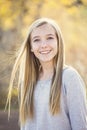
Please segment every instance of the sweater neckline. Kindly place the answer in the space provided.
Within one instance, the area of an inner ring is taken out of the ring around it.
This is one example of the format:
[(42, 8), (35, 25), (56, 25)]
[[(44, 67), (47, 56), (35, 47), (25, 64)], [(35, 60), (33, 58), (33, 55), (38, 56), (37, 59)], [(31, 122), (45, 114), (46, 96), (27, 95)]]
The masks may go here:
[[(50, 78), (43, 80), (38, 80), (38, 83), (46, 83), (52, 80), (53, 74)], [(69, 66), (65, 66), (63, 69), (63, 71), (67, 69), (68, 67)]]

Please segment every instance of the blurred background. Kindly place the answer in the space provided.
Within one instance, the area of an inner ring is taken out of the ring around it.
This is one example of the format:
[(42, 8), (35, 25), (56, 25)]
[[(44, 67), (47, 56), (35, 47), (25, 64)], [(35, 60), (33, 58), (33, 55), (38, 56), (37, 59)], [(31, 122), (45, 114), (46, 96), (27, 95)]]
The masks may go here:
[[(16, 48), (22, 44), (25, 38), (28, 31), (29, 26), (32, 22), (38, 18), (45, 17), (51, 18), (55, 20), (59, 24), (60, 28), (61, 28), (65, 43), (65, 54), (66, 64), (71, 65), (76, 68), (83, 78), (84, 81), (87, 86), (87, 62), (86, 58), (87, 54), (87, 0), (0, 0), (0, 109), (3, 109), (5, 106), (8, 89), (11, 72), (13, 64), (14, 64), (16, 52)], [(16, 90), (14, 86), (12, 104), (12, 108), (16, 109), (18, 105), (17, 100), (17, 88)]]

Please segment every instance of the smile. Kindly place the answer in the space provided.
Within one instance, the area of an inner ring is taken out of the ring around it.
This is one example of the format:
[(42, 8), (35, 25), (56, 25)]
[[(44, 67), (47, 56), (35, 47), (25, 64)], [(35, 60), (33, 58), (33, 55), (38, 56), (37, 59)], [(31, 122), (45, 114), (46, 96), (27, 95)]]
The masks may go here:
[(38, 53), (43, 54), (47, 54), (51, 52), (51, 50), (47, 50), (45, 51), (41, 51)]

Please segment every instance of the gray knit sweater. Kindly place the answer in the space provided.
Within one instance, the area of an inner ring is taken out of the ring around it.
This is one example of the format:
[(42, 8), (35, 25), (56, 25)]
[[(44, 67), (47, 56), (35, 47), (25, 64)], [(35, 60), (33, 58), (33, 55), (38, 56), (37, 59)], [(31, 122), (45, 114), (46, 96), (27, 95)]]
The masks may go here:
[(33, 120), (27, 119), (27, 120), (24, 126), (21, 125), (21, 130), (87, 130), (87, 114), (86, 97), (86, 93), (85, 86), (80, 76), (77, 71), (73, 68), (72, 67), (68, 67), (63, 70), (62, 83), (61, 100), (61, 112), (58, 114), (54, 116), (53, 117), (49, 111), (49, 97), (50, 89), (52, 78), (48, 80), (44, 81), (38, 81), (38, 82), (35, 88), (34, 97), (34, 118)]

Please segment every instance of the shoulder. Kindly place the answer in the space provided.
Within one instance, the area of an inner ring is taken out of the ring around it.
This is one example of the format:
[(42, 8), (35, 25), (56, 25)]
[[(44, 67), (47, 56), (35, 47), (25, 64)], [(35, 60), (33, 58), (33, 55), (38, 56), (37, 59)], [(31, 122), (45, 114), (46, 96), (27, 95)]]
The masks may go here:
[(80, 75), (76, 69), (71, 66), (66, 66), (63, 70), (63, 78), (64, 80), (68, 80), (76, 76), (79, 77), (80, 77)]
[(73, 90), (77, 91), (81, 89), (82, 91), (82, 89), (85, 90), (86, 88), (84, 87), (86, 87), (83, 80), (81, 76), (77, 70), (71, 66), (68, 66), (64, 68), (63, 73), (62, 81), (63, 87), (67, 90)]

